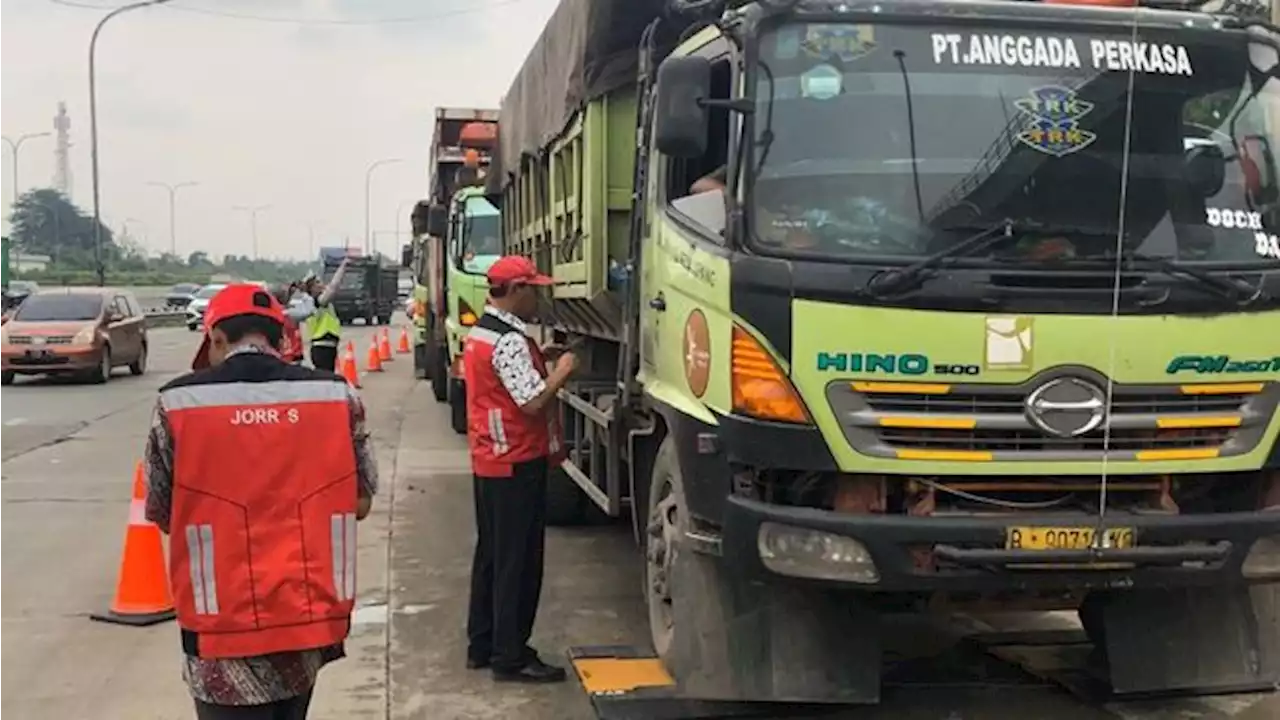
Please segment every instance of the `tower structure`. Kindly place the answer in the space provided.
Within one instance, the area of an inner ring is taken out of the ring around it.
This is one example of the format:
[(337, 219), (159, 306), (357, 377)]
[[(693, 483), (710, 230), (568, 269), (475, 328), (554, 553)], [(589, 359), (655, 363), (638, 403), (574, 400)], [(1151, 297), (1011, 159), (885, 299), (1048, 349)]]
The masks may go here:
[(72, 181), (69, 158), (70, 143), (69, 138), (70, 121), (64, 101), (60, 101), (57, 107), (58, 111), (53, 120), (53, 125), (55, 132), (55, 169), (53, 181), (53, 187), (66, 197), (70, 199), (72, 191)]

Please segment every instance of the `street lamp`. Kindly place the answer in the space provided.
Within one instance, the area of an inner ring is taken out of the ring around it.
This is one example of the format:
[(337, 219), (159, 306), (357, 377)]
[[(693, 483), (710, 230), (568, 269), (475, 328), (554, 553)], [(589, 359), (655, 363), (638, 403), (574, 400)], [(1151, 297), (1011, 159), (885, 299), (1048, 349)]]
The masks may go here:
[(249, 212), (252, 244), (252, 260), (258, 261), (258, 248), (257, 219), (258, 213), (269, 209), (271, 205), (259, 205), (257, 206), (235, 206), (231, 209), (237, 211)]
[(92, 197), (94, 216), (93, 230), (96, 266), (99, 286), (105, 286), (105, 267), (103, 253), (100, 207), (99, 168), (96, 102), (96, 44), (101, 31), (106, 23), (113, 18), (127, 12), (168, 2), (171, 0), (144, 0), (115, 8), (107, 13), (94, 28), (89, 45), (89, 61), (88, 65), (89, 81), (90, 139)]
[(145, 245), (146, 236), (149, 232), (147, 224), (146, 222), (139, 219), (131, 217), (128, 217), (123, 220), (122, 226), (126, 234), (130, 234), (129, 227), (131, 224), (141, 226), (144, 234), (140, 239), (141, 243)]
[(370, 205), (371, 201), (370, 196), (372, 175), (374, 170), (379, 167), (385, 165), (400, 162), (401, 158), (384, 158), (376, 161), (370, 164), (366, 171), (365, 182), (365, 204), (364, 208), (365, 222), (365, 253), (372, 253), (372, 239), (370, 227)]
[(170, 255), (177, 256), (176, 244), (176, 194), (179, 189), (196, 186), (200, 183), (193, 181), (188, 181), (175, 184), (164, 183), (164, 182), (153, 181), (146, 184), (152, 186), (159, 187), (167, 190), (169, 195)]
[(6, 136), (0, 136), (9, 147), (11, 151), (12, 159), (12, 204), (16, 205), (19, 195), (19, 151), (23, 143), (30, 139), (50, 136), (51, 132), (40, 132), (38, 133), (30, 133), (19, 136), (16, 141)]

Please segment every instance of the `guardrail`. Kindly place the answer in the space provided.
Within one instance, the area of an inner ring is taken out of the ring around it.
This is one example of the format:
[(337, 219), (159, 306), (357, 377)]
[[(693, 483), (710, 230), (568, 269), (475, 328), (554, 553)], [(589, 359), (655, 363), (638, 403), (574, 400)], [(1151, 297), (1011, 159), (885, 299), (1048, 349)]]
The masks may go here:
[(181, 326), (186, 324), (187, 314), (184, 309), (175, 309), (171, 307), (158, 307), (144, 309), (148, 327), (174, 327)]

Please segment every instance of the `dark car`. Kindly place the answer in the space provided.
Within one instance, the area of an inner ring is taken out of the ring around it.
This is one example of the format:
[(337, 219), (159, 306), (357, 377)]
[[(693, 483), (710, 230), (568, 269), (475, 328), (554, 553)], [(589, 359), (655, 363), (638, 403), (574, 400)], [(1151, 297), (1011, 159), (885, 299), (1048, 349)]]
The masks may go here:
[(166, 306), (172, 308), (181, 309), (185, 309), (201, 286), (194, 283), (179, 283), (171, 287), (166, 296)]
[(148, 342), (145, 316), (135, 297), (126, 291), (77, 289), (36, 293), (27, 298), (0, 331), (1, 381), (8, 386), (18, 374), (51, 374), (74, 375), (98, 383), (109, 381), (114, 367), (127, 366), (134, 375), (142, 375), (146, 369)]

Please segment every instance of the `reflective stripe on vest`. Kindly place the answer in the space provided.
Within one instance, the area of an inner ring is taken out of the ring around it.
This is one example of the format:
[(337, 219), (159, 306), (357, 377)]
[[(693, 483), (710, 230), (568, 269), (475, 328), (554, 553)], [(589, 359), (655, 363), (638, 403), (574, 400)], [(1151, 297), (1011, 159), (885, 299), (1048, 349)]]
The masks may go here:
[(357, 477), (346, 383), (333, 380), (304, 378), (258, 382), (215, 382), (166, 388), (159, 395), (171, 429), (174, 452), (170, 556), (170, 574), (175, 605), (187, 653), (209, 658), (249, 657), (328, 646), (345, 639), (355, 598)]
[(316, 311), (308, 321), (310, 338), (314, 341), (327, 335), (340, 336), (341, 332), (341, 323), (332, 305), (328, 304), (317, 308)]
[[(545, 418), (531, 417), (520, 410), (493, 369), (492, 360), (494, 347), (500, 338), (508, 332), (519, 332), (487, 313), (471, 329), (464, 341), (464, 371), (467, 390), (468, 436), (474, 473), (483, 477), (510, 477), (513, 464), (547, 456), (554, 465), (563, 460), (558, 418), (558, 403), (553, 403)], [(535, 368), (544, 379), (547, 373), (542, 353), (533, 341), (524, 337), (529, 346)]]

